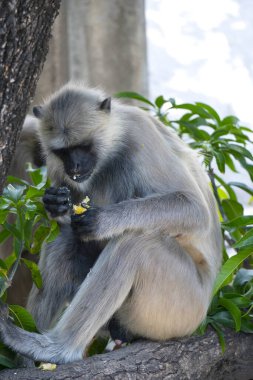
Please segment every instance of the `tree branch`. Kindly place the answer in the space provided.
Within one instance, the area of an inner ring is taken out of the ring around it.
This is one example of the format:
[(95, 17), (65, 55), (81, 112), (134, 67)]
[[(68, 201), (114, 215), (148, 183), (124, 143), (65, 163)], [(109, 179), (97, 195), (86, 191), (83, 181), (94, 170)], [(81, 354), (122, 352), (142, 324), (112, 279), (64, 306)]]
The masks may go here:
[(187, 338), (167, 341), (162, 343), (146, 341), (140, 341), (126, 347), (110, 353), (95, 356), (86, 360), (69, 364), (57, 366), (56, 371), (43, 371), (39, 369), (28, 369), (6, 370), (2, 371), (0, 375), (1, 380), (36, 380), (47, 379), (64, 380), (68, 379), (83, 380), (94, 379), (98, 380), (127, 379), (148, 379), (152, 380), (156, 379), (177, 380), (185, 379), (194, 380), (239, 380), (248, 380), (252, 379), (253, 371), (253, 334), (236, 333), (228, 329), (225, 334), (226, 344), (226, 352), (222, 354), (216, 333), (210, 330), (203, 336), (194, 336)]

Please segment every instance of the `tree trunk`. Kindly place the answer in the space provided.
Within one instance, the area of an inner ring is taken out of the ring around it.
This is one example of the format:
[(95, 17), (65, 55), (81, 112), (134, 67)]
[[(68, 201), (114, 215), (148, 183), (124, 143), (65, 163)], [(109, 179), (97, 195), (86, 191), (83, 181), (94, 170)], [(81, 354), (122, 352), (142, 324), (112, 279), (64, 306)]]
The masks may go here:
[(39, 103), (50, 94), (58, 89), (61, 85), (70, 80), (80, 81), (95, 87), (100, 86), (110, 95), (120, 91), (135, 91), (148, 96), (148, 85), (145, 19), (145, 0), (76, 0), (72, 1), (62, 0), (60, 11), (53, 28), (53, 36), (50, 42), (49, 53), (36, 90), (35, 102)]
[(0, 7), (0, 113), (0, 193), (1, 193), (20, 132), (22, 124), (28, 108), (30, 100), (35, 91), (35, 87), (44, 63), (48, 49), (48, 44), (51, 33), (51, 28), (60, 6), (60, 0), (2, 0)]
[(0, 373), (1, 380), (33, 380), (48, 379), (62, 380), (73, 379), (78, 380), (135, 379), (152, 380), (156, 379), (177, 380), (248, 380), (253, 379), (253, 335), (240, 333), (236, 333), (231, 331), (226, 331), (226, 351), (222, 354), (216, 333), (209, 331), (206, 335), (201, 337), (197, 336), (181, 339), (173, 340), (163, 343), (158, 343), (147, 341), (137, 342), (125, 348), (106, 354), (95, 356), (86, 360), (65, 365), (60, 365), (53, 371), (43, 371), (39, 369), (28, 369), (6, 370)]

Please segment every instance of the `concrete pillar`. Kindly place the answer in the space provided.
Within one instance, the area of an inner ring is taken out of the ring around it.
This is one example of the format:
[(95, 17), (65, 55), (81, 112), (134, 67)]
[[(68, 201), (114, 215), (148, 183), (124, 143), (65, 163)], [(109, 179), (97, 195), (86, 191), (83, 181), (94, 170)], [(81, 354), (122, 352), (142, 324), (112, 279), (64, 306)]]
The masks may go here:
[(80, 81), (92, 86), (101, 86), (110, 94), (123, 90), (136, 91), (148, 96), (147, 74), (145, 19), (145, 0), (63, 0), (60, 13), (55, 23), (51, 42), (50, 51), (39, 82), (34, 102), (40, 102), (42, 98), (48, 95), (70, 79)]

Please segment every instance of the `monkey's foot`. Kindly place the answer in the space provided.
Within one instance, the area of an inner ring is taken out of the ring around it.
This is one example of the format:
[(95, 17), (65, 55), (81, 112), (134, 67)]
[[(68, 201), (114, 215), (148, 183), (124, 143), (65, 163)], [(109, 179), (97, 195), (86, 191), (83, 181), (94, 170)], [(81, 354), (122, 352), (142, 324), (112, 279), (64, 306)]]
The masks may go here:
[(68, 361), (67, 355), (64, 351), (64, 345), (57, 341), (52, 340), (45, 334), (32, 333), (24, 330), (13, 324), (8, 317), (8, 307), (1, 305), (0, 308), (0, 339), (3, 343), (14, 351), (18, 353), (35, 361), (41, 361), (55, 363), (64, 363)]

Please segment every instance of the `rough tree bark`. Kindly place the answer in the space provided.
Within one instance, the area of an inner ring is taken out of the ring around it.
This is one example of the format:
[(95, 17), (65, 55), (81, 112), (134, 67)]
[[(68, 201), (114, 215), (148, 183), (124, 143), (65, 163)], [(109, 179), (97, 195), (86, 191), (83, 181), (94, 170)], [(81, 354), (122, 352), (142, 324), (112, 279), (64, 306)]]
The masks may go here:
[(48, 49), (48, 44), (51, 33), (51, 28), (60, 6), (60, 0), (1, 0), (0, 7), (0, 174), (0, 194), (2, 190), (13, 153), (18, 140), (22, 124), (29, 105), (30, 100), (34, 93), (36, 84), (43, 66)]
[(82, 380), (104, 380), (108, 379), (151, 380), (157, 379), (168, 380), (253, 380), (253, 335), (240, 333), (236, 333), (231, 331), (226, 331), (226, 350), (224, 354), (221, 353), (221, 349), (216, 335), (213, 331), (209, 331), (206, 335), (201, 337), (197, 336), (160, 343), (150, 342), (137, 342), (129, 346), (107, 354), (95, 356), (84, 361), (71, 364), (57, 366), (56, 370), (52, 371), (43, 371), (39, 369), (29, 369), (7, 370), (1, 372), (0, 375), (1, 380), (11, 380), (15, 379), (22, 380), (65, 380), (69, 379)]

